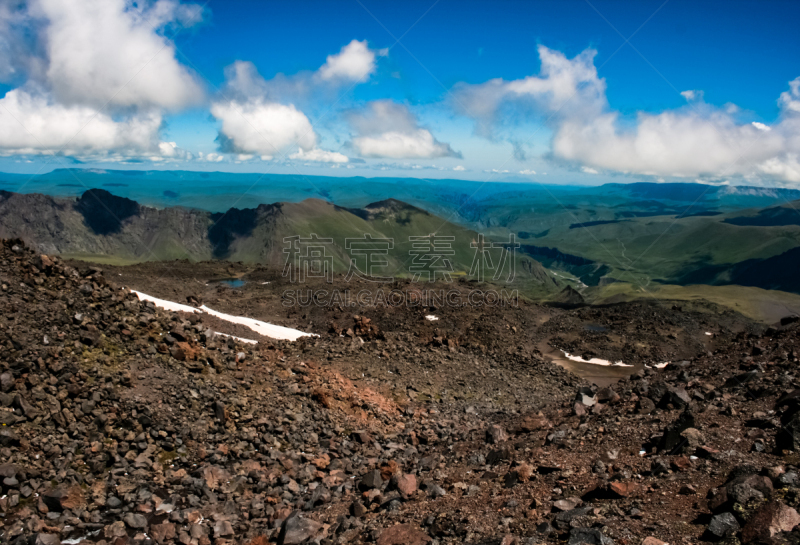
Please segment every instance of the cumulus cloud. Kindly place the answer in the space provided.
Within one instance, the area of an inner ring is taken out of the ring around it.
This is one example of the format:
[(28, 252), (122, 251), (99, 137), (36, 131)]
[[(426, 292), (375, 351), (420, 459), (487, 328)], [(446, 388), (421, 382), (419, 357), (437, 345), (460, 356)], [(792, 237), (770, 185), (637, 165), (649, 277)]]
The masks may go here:
[[(532, 106), (539, 112), (548, 112), (550, 117), (593, 117), (602, 112), (606, 104), (605, 95), (605, 80), (599, 78), (593, 63), (596, 51), (588, 49), (573, 59), (568, 59), (561, 53), (540, 45), (538, 50), (541, 61), (540, 76), (529, 76), (519, 80), (507, 81), (498, 78), (479, 85), (458, 84), (454, 90), (454, 106), (463, 114), (476, 120), (476, 132), (485, 137), (492, 137), (499, 122), (503, 121), (502, 114), (507, 112), (511, 118), (519, 118), (520, 110)], [(513, 112), (502, 111), (507, 107), (513, 108)]]
[(0, 154), (61, 154), (87, 159), (121, 160), (139, 158), (154, 160), (188, 160), (192, 156), (173, 142), (160, 142), (164, 111), (179, 109), (202, 100), (204, 91), (193, 74), (176, 60), (174, 44), (162, 35), (165, 28), (192, 25), (201, 19), (202, 11), (199, 6), (166, 0), (136, 4), (122, 0), (30, 0), (26, 3), (0, 3), (0, 52), (15, 56), (0, 62), (0, 79), (22, 84), (0, 99), (0, 115), (4, 122), (0, 132)]
[(226, 87), (225, 92), (226, 98), (247, 99), (257, 96), (271, 101), (284, 103), (291, 102), (297, 106), (309, 104), (319, 100), (329, 103), (339, 98), (338, 94), (331, 98), (331, 92), (335, 92), (344, 85), (366, 81), (377, 69), (377, 57), (387, 55), (384, 51), (370, 49), (366, 41), (353, 40), (338, 53), (327, 57), (327, 61), (316, 71), (307, 70), (288, 75), (280, 73), (267, 80), (260, 75), (252, 62), (239, 60), (225, 68)]
[(211, 107), (211, 114), (221, 122), (220, 134), (224, 136), (221, 151), (228, 153), (249, 153), (271, 158), (296, 143), (302, 148), (313, 149), (316, 145), (316, 136), (308, 118), (293, 106), (256, 100), (244, 103), (234, 101), (213, 103)]
[[(175, 158), (177, 152), (173, 145), (159, 142), (157, 136), (162, 120), (161, 115), (155, 112), (134, 116), (122, 121), (113, 119), (107, 114), (99, 113), (93, 108), (85, 106), (68, 106), (54, 102), (46, 94), (30, 94), (20, 88), (8, 92), (0, 101), (0, 155), (21, 155), (53, 153), (64, 148), (61, 154), (80, 157), (93, 157), (101, 155), (129, 157), (144, 154), (163, 153)], [(162, 148), (159, 144), (167, 144), (167, 148)]]
[[(342, 48), (338, 54), (328, 56), (324, 65), (319, 69), (318, 74), (322, 80), (333, 80), (340, 79), (354, 81), (361, 81), (367, 79), (376, 69), (376, 52), (369, 48), (366, 40), (362, 41), (353, 40)], [(386, 51), (379, 51), (378, 55), (385, 55)]]
[(429, 130), (419, 126), (418, 121), (406, 106), (387, 100), (370, 102), (364, 111), (349, 113), (348, 120), (356, 135), (352, 140), (352, 145), (362, 157), (402, 159), (418, 158), (461, 157), (460, 153), (453, 150), (449, 144), (437, 141)]
[(226, 70), (227, 80), (224, 93), (211, 104), (210, 112), (221, 124), (219, 132), (220, 151), (244, 156), (257, 155), (264, 160), (274, 159), (278, 154), (282, 157), (297, 148), (289, 157), (308, 161), (342, 163), (349, 159), (342, 154), (318, 149), (318, 138), (308, 117), (293, 104), (285, 104), (271, 100), (268, 83), (258, 73), (251, 63), (237, 62)]
[(571, 59), (559, 52), (540, 46), (541, 69), (539, 75), (513, 81), (493, 80), (480, 85), (461, 85), (456, 88), (457, 103), (463, 113), (475, 119), (477, 133), (491, 136), (501, 122), (505, 108), (527, 108), (546, 122), (553, 131), (552, 153), (555, 158), (576, 162), (592, 170), (604, 169), (627, 173), (684, 177), (751, 176), (765, 174), (787, 181), (800, 181), (795, 158), (800, 150), (800, 79), (793, 80), (778, 101), (782, 109), (781, 118), (771, 126), (760, 123), (742, 123), (737, 119), (738, 109), (729, 105), (720, 108), (704, 103), (701, 92), (695, 90), (682, 93), (690, 104), (678, 109), (655, 113), (638, 112), (634, 123), (623, 119), (621, 114), (609, 107), (605, 94), (606, 81), (598, 76), (594, 63), (595, 51), (590, 49)]
[(201, 6), (163, 0), (150, 4), (144, 2), (136, 4), (122, 0), (32, 0), (31, 13), (47, 21), (44, 31), (48, 63), (44, 76), (56, 99), (65, 104), (90, 104), (101, 107), (107, 103), (118, 106), (155, 107), (175, 109), (199, 102), (203, 96), (203, 89), (193, 74), (176, 59), (174, 44), (158, 31), (170, 24), (191, 25), (201, 20)]

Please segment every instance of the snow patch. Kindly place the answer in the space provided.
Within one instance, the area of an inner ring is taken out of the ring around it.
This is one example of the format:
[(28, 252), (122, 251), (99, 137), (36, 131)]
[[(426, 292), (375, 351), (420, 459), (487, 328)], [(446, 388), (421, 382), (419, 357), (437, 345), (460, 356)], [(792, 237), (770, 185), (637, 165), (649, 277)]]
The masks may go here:
[(294, 341), (301, 337), (308, 336), (319, 336), (294, 329), (276, 325), (250, 318), (234, 316), (215, 311), (204, 305), (200, 309), (223, 320), (247, 326), (260, 334), (271, 338)]
[(95, 531), (91, 532), (86, 535), (81, 537), (75, 538), (66, 539), (61, 541), (62, 545), (76, 545), (82, 542), (87, 539), (92, 538), (100, 533), (100, 529)]
[[(274, 339), (294, 341), (301, 337), (308, 336), (317, 336), (299, 330), (288, 328), (249, 318), (230, 315), (216, 311), (204, 305), (198, 308), (153, 297), (135, 290), (130, 291), (136, 294), (140, 300), (149, 301), (153, 302), (156, 306), (174, 312), (205, 312), (226, 321), (247, 326), (260, 334)], [(239, 339), (245, 342), (252, 343), (258, 342), (246, 339)]]
[(625, 364), (622, 361), (612, 362), (598, 358), (592, 358), (588, 360), (581, 357), (572, 355), (563, 350), (562, 351), (566, 358), (572, 361), (596, 365), (605, 366), (630, 367), (633, 367), (633, 365)]

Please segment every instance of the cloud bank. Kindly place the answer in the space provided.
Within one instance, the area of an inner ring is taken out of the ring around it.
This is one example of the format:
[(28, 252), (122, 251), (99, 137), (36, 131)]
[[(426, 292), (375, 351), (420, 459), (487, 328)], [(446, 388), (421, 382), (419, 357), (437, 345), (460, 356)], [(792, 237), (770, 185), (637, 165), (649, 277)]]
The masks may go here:
[(512, 81), (497, 79), (478, 85), (459, 85), (456, 89), (456, 109), (476, 121), (476, 134), (491, 138), (509, 111), (518, 116), (521, 111), (532, 114), (552, 128), (552, 155), (558, 159), (578, 163), (588, 168), (647, 175), (686, 177), (756, 176), (766, 174), (788, 182), (800, 182), (798, 159), (800, 152), (800, 79), (795, 79), (780, 97), (781, 117), (772, 126), (739, 121), (736, 108), (720, 108), (704, 103), (701, 91), (693, 90), (682, 93), (689, 103), (684, 107), (659, 113), (639, 112), (632, 123), (610, 108), (606, 96), (606, 81), (599, 77), (594, 63), (595, 51), (590, 49), (571, 59), (559, 52), (539, 45), (541, 67), (539, 75)]
[(23, 80), (21, 86), (7, 93), (0, 101), (0, 154), (60, 154), (92, 159), (121, 160), (131, 157), (141, 157), (153, 160), (186, 158), (190, 155), (169, 142), (161, 142), (159, 136), (165, 111), (180, 109), (203, 101), (204, 91), (194, 75), (176, 60), (174, 44), (162, 34), (164, 29), (190, 26), (201, 20), (202, 12), (199, 6), (167, 0), (138, 4), (117, 0), (32, 0), (12, 7), (5, 2), (0, 10), (0, 50), (15, 54), (15, 59), (5, 59), (0, 66), (0, 77), (6, 81)]

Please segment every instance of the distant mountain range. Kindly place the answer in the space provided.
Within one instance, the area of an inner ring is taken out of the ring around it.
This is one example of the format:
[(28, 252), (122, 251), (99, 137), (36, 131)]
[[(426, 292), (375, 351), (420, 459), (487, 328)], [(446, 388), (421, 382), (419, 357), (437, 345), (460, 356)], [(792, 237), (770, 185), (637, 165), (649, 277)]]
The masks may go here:
[[(790, 274), (779, 276), (774, 268), (790, 266), (800, 244), (800, 191), (794, 189), (704, 185), (695, 183), (650, 183), (608, 184), (597, 187), (557, 186), (535, 183), (481, 182), (405, 178), (350, 178), (173, 171), (110, 171), (61, 169), (40, 176), (0, 175), (0, 188), (20, 189), (24, 195), (5, 191), (0, 204), (0, 228), (5, 236), (14, 235), (34, 241), (46, 252), (134, 261), (157, 259), (226, 259), (279, 265), (284, 259), (282, 237), (311, 232), (334, 237), (339, 248), (334, 251), (337, 270), (347, 269), (350, 258), (342, 245), (354, 233), (372, 233), (402, 239), (432, 232), (448, 232), (462, 242), (454, 259), (462, 273), (470, 270), (474, 251), (470, 246), (480, 233), (497, 242), (515, 234), (525, 261), (519, 265), (532, 278), (570, 284), (580, 290), (619, 281), (644, 287), (653, 282), (669, 284), (741, 284), (800, 292), (800, 282)], [(399, 270), (408, 259), (408, 245), (394, 249), (389, 260)]]

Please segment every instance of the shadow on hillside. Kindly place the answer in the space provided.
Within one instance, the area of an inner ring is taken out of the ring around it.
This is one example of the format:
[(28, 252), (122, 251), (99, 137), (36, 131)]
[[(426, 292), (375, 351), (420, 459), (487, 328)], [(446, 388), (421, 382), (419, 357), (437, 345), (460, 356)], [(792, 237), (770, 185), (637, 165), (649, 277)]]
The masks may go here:
[(85, 223), (95, 234), (104, 235), (119, 233), (122, 229), (122, 223), (127, 218), (138, 215), (140, 208), (138, 202), (122, 197), (118, 197), (103, 189), (89, 189), (78, 198), (75, 208), (83, 217)]
[(708, 258), (687, 264), (672, 282), (682, 285), (700, 284), (723, 285), (737, 285), (755, 287), (770, 290), (778, 290), (795, 293), (800, 293), (800, 279), (796, 272), (800, 266), (800, 246), (791, 249), (781, 254), (767, 258), (753, 258), (730, 264), (712, 264)]
[(213, 255), (215, 259), (225, 259), (229, 257), (231, 253), (231, 243), (238, 237), (251, 235), (257, 224), (258, 213), (258, 209), (245, 209), (241, 210), (233, 208), (224, 213), (215, 213), (211, 215), (212, 224), (208, 232), (209, 241), (211, 242)]

